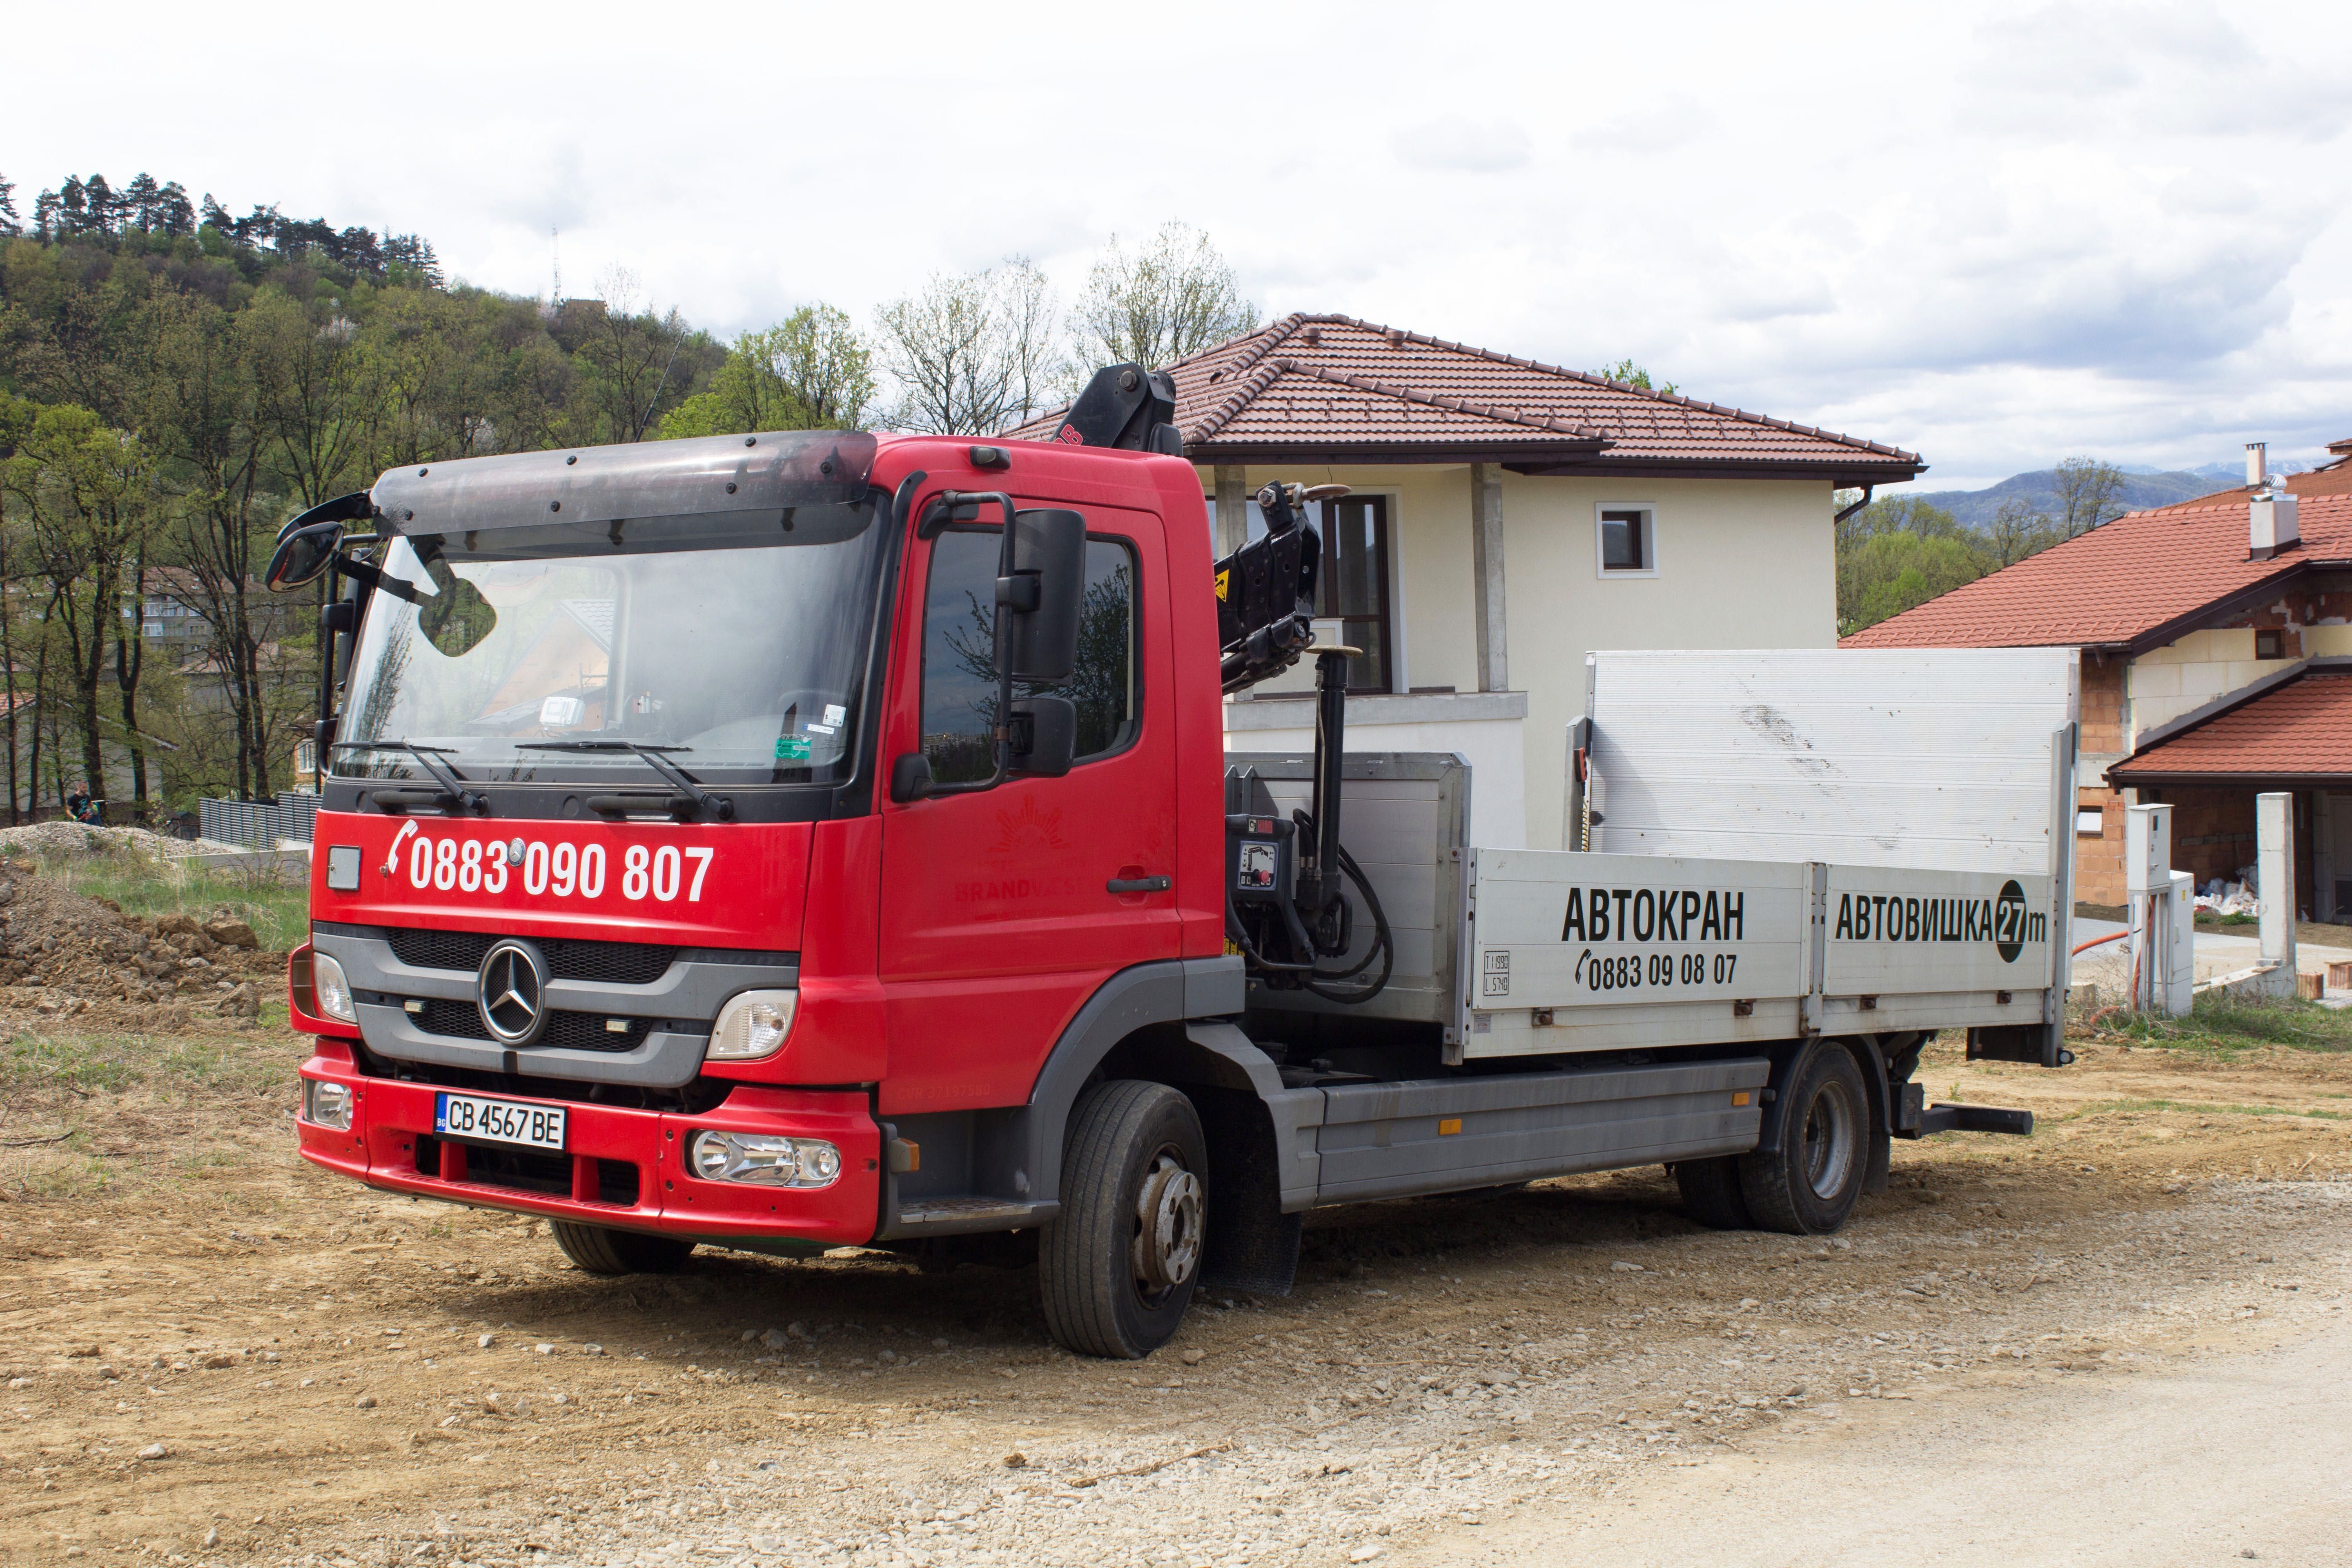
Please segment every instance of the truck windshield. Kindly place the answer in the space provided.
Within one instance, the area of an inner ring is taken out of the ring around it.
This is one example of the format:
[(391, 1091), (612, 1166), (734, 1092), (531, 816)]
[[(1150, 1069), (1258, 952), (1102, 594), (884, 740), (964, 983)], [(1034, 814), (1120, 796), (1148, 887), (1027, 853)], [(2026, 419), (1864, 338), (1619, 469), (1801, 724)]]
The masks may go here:
[(334, 773), (348, 777), (417, 776), (414, 748), (432, 748), (467, 781), (592, 781), (647, 773), (650, 765), (618, 742), (656, 748), (698, 780), (720, 784), (829, 783), (851, 774), (884, 540), (868, 502), (761, 511), (478, 531), (393, 541), (381, 563), (392, 584), (373, 596), (349, 673)]

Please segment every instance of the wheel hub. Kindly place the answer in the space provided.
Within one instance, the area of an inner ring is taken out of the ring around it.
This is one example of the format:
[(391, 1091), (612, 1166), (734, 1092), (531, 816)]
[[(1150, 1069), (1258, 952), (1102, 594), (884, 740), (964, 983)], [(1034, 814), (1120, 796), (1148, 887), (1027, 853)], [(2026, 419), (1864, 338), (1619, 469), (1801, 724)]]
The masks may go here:
[(1803, 1152), (1806, 1178), (1815, 1195), (1831, 1200), (1845, 1186), (1858, 1143), (1854, 1109), (1844, 1086), (1833, 1080), (1823, 1084), (1808, 1109), (1803, 1131)]
[(1191, 1279), (1198, 1263), (1202, 1241), (1201, 1184), (1172, 1150), (1160, 1151), (1147, 1172), (1137, 1200), (1137, 1229), (1131, 1249), (1134, 1275), (1148, 1292), (1158, 1293), (1181, 1285)]

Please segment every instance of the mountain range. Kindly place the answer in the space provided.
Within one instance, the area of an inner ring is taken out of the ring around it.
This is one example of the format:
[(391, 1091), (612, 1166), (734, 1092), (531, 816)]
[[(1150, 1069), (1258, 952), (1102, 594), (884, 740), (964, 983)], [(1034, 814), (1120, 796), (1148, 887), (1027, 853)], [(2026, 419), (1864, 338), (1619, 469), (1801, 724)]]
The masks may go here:
[[(1942, 509), (1964, 524), (1979, 527), (1990, 524), (2004, 502), (2018, 497), (2041, 512), (2058, 510), (2054, 468), (2016, 474), (1994, 485), (1979, 489), (1938, 491), (1911, 494), (1907, 498)], [(2213, 462), (2195, 469), (2163, 472), (2126, 468), (2116, 501), (2126, 511), (2167, 506), (2243, 484), (2243, 466)]]

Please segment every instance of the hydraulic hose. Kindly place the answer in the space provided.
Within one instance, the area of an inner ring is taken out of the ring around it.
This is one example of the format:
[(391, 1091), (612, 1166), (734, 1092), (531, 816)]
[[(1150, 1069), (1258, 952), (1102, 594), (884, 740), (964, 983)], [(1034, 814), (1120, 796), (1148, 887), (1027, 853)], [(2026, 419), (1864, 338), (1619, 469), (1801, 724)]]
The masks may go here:
[[(1339, 865), (1364, 898), (1364, 906), (1372, 911), (1372, 948), (1354, 967), (1331, 975), (1318, 971), (1313, 978), (1303, 982), (1308, 991), (1328, 1002), (1337, 1002), (1349, 1006), (1371, 1000), (1388, 987), (1389, 976), (1396, 972), (1396, 934), (1389, 929), (1388, 911), (1381, 908), (1380, 895), (1372, 891), (1372, 883), (1343, 845), (1339, 851)], [(1381, 974), (1370, 984), (1349, 991), (1327, 991), (1318, 981), (1345, 980), (1362, 973), (1371, 962), (1373, 952), (1381, 955)]]

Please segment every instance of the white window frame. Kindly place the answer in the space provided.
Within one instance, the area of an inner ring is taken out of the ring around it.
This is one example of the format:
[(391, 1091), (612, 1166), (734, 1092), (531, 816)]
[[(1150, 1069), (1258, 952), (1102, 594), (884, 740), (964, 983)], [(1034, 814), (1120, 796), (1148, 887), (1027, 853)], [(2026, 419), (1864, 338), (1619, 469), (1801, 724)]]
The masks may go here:
[[(1594, 512), (1594, 542), (1596, 575), (1602, 580), (1656, 578), (1659, 574), (1657, 506), (1646, 500), (1596, 501)], [(1643, 517), (1644, 557), (1649, 564), (1643, 569), (1612, 568), (1605, 563), (1604, 512), (1628, 510), (1640, 512)]]

